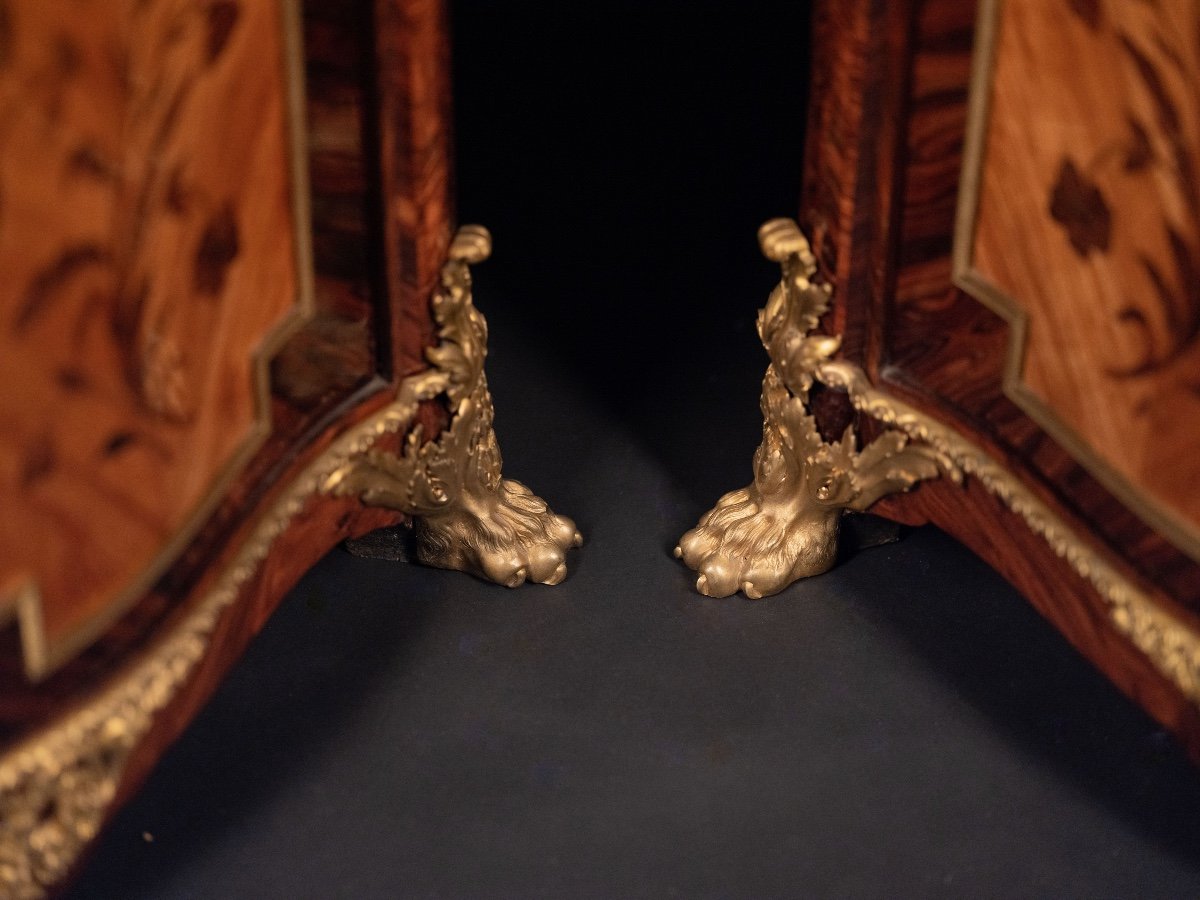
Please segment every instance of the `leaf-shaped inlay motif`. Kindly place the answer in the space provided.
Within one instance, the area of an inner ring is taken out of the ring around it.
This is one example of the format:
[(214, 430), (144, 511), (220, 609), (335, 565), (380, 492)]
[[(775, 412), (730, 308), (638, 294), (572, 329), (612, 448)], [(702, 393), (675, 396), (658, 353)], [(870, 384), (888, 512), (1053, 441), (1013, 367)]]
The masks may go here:
[(1080, 256), (1085, 257), (1092, 251), (1107, 252), (1110, 245), (1112, 226), (1112, 212), (1099, 187), (1077, 168), (1072, 159), (1064, 158), (1050, 196), (1050, 213), (1054, 219), (1065, 227), (1072, 247)]

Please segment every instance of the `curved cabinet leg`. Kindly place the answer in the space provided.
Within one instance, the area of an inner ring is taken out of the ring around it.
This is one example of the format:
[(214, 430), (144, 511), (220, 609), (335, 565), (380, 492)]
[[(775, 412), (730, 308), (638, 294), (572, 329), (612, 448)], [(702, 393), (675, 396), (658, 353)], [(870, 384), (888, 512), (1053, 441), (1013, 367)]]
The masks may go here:
[(493, 428), (493, 406), (484, 371), (487, 335), (486, 321), (473, 305), (469, 265), (485, 260), (491, 253), (491, 236), (481, 226), (465, 226), (455, 235), (432, 306), (439, 329), (439, 344), (427, 352), (433, 369), (409, 380), (408, 386), (421, 401), (445, 394), (453, 412), (449, 427), (435, 439), (424, 443), (420, 427), (411, 432), (400, 455), (372, 449), (333, 472), (325, 486), (333, 494), (358, 496), (364, 503), (395, 509), (415, 518), (418, 560), (434, 566), (465, 571), (511, 588), (528, 581), (555, 585), (567, 576), (566, 552), (583, 541), (572, 520), (553, 513), (546, 503), (519, 482), (501, 477), (501, 456)]
[(809, 393), (815, 382), (836, 382), (826, 367), (844, 365), (830, 362), (840, 343), (839, 337), (809, 334), (830, 304), (831, 288), (815, 281), (816, 265), (806, 240), (793, 220), (776, 218), (759, 229), (760, 246), (767, 257), (782, 264), (782, 278), (758, 316), (758, 332), (771, 361), (762, 385), (763, 440), (754, 457), (754, 480), (748, 487), (726, 494), (680, 541), (674, 554), (697, 573), (697, 591), (719, 598), (741, 591), (753, 599), (777, 593), (799, 578), (825, 572), (835, 563), (840, 516), (845, 510), (863, 511), (881, 497), (953, 469), (953, 464), (927, 444), (911, 443), (903, 431), (887, 431), (860, 451), (852, 425), (835, 444), (823, 440), (809, 408)]

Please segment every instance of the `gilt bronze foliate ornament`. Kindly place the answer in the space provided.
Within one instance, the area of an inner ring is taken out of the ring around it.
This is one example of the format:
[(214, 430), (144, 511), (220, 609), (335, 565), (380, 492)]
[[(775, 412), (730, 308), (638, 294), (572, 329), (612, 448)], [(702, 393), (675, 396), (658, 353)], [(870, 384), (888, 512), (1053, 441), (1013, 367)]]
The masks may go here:
[(323, 487), (332, 494), (358, 497), (366, 504), (394, 509), (415, 518), (418, 560), (429, 565), (464, 571), (511, 588), (528, 581), (554, 585), (567, 577), (566, 552), (583, 541), (572, 519), (553, 513), (544, 501), (519, 482), (501, 477), (502, 459), (493, 428), (493, 405), (484, 370), (487, 347), (487, 323), (473, 304), (469, 265), (486, 260), (491, 252), (491, 235), (481, 226), (463, 226), (455, 235), (432, 302), (440, 343), (427, 351), (433, 377), (426, 398), (444, 394), (451, 406), (452, 418), (448, 429), (432, 441), (424, 442), (420, 425), (410, 433), (400, 456), (374, 449), (351, 460), (331, 474)]
[[(342, 434), (296, 477), (260, 517), (230, 562), (214, 574), (212, 585), (195, 606), (118, 676), (66, 716), (9, 748), (0, 759), (0, 897), (41, 898), (67, 875), (108, 814), (133, 752), (200, 665), (222, 617), (259, 573), (277, 540), (321, 493), (355, 497), (419, 517), (420, 559), (433, 565), (465, 570), (512, 587), (526, 580), (556, 583), (566, 575), (565, 552), (582, 542), (572, 520), (554, 514), (524, 486), (500, 477), (500, 457), (492, 427), (492, 406), (483, 371), (487, 334), (485, 321), (472, 304), (468, 265), (488, 257), (491, 244), (487, 231), (477, 226), (461, 228), (453, 241), (434, 303), (440, 343), (428, 352), (431, 368), (401, 381), (393, 402)], [(448, 430), (424, 443), (414, 427), (420, 403), (440, 396), (448, 398), (453, 412)], [(410, 436), (400, 457), (377, 450), (380, 438), (407, 431)]]
[[(827, 571), (835, 560), (839, 520), (844, 510), (864, 510), (887, 493), (906, 490), (922, 480), (942, 475), (959, 485), (968, 477), (1014, 512), (1100, 594), (1112, 623), (1187, 697), (1200, 702), (1200, 649), (1189, 626), (1130, 581), (1015, 474), (955, 430), (873, 385), (861, 368), (851, 362), (832, 358), (840, 343), (836, 337), (809, 334), (828, 307), (832, 290), (816, 281), (816, 265), (807, 242), (793, 221), (781, 218), (765, 224), (758, 234), (765, 256), (782, 264), (783, 277), (759, 316), (758, 329), (771, 361), (763, 385), (764, 440), (755, 455), (753, 484), (726, 495), (680, 541), (675, 554), (698, 573), (697, 590), (710, 596), (728, 596), (740, 590), (752, 599), (777, 593), (799, 578)], [(809, 392), (815, 383), (845, 393), (854, 409), (888, 430), (860, 451), (852, 428), (836, 443), (824, 442), (809, 411)]]
[(947, 473), (957, 475), (957, 467), (944, 455), (927, 444), (912, 442), (902, 430), (887, 431), (861, 450), (852, 424), (835, 443), (824, 441), (809, 407), (809, 394), (815, 382), (836, 383), (832, 357), (841, 344), (838, 337), (811, 333), (831, 302), (831, 288), (815, 280), (816, 266), (808, 243), (793, 220), (775, 218), (759, 229), (759, 243), (766, 257), (781, 264), (782, 278), (758, 316), (758, 332), (771, 361), (764, 379), (761, 400), (764, 419), (763, 440), (754, 457), (754, 480), (748, 487), (726, 494), (680, 541), (674, 554), (697, 573), (696, 589), (703, 594), (721, 598), (740, 591), (752, 599), (777, 593), (798, 579), (827, 571), (835, 561), (840, 517), (845, 510), (862, 511), (887, 494), (908, 489), (921, 480)]

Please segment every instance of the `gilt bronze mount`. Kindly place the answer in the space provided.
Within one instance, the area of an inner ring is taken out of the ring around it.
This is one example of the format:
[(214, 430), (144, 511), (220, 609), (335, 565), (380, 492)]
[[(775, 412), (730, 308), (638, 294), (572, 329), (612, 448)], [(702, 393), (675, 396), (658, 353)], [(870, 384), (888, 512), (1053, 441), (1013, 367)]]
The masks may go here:
[(567, 577), (566, 551), (583, 543), (573, 520), (553, 513), (544, 501), (519, 482), (501, 477), (502, 459), (493, 428), (493, 405), (484, 370), (487, 347), (487, 323), (473, 304), (470, 265), (487, 259), (491, 252), (491, 236), (482, 226), (464, 226), (455, 235), (432, 304), (440, 342), (426, 352), (433, 369), (417, 393), (421, 400), (444, 394), (453, 412), (449, 427), (433, 440), (424, 441), (421, 426), (412, 429), (399, 456), (375, 448), (346, 462), (328, 477), (324, 489), (338, 496), (356, 496), (367, 504), (396, 510), (414, 518), (419, 562), (463, 571), (512, 588), (529, 581), (553, 585)]
[[(486, 352), (486, 322), (473, 306), (468, 265), (490, 255), (490, 235), (478, 226), (462, 228), (454, 239), (434, 302), (440, 343), (429, 351), (431, 369), (402, 380), (392, 403), (346, 431), (300, 472), (255, 522), (250, 533), (196, 604), (115, 678), (72, 711), (0, 755), (0, 884), (6, 887), (5, 897), (41, 898), (69, 872), (108, 814), (133, 752), (200, 665), (222, 618), (254, 580), (278, 541), (321, 493), (355, 497), (416, 516), (421, 559), (433, 565), (466, 570), (512, 587), (525, 580), (555, 583), (566, 575), (564, 552), (582, 541), (572, 521), (554, 514), (522, 485), (502, 478), (483, 363)], [(445, 395), (454, 410), (449, 427), (434, 440), (422, 442), (414, 424), (420, 403)], [(410, 435), (399, 458), (378, 450), (379, 439), (407, 431)]]
[(759, 229), (759, 243), (766, 257), (781, 264), (782, 278), (758, 316), (757, 330), (771, 360), (762, 387), (763, 439), (754, 457), (754, 480), (748, 487), (728, 493), (679, 542), (674, 554), (697, 573), (696, 589), (712, 597), (727, 597), (739, 591), (754, 599), (778, 593), (798, 579), (827, 571), (835, 563), (840, 516), (846, 511), (864, 511), (878, 499), (944, 473), (958, 477), (958, 469), (944, 454), (898, 430), (888, 430), (860, 450), (853, 424), (847, 427), (838, 442), (826, 442), (810, 409), (810, 393), (815, 383), (836, 384), (832, 358), (840, 345), (839, 337), (811, 333), (829, 306), (832, 290), (816, 279), (816, 264), (808, 243), (794, 220), (775, 218)]

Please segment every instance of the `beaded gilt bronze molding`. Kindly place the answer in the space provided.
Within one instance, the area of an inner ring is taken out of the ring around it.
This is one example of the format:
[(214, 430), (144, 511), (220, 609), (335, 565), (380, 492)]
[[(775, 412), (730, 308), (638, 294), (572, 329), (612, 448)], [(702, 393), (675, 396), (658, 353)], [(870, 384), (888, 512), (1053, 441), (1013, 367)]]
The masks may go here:
[[(130, 755), (202, 660), (218, 622), (258, 571), (275, 542), (318, 494), (354, 496), (422, 518), (418, 533), (422, 559), (434, 565), (466, 570), (512, 587), (527, 579), (554, 584), (565, 576), (564, 552), (582, 541), (571, 520), (554, 514), (522, 485), (500, 478), (500, 457), (492, 427), (492, 406), (483, 371), (487, 325), (472, 303), (468, 265), (490, 255), (490, 237), (482, 227), (466, 227), (456, 235), (433, 303), (441, 342), (428, 353), (433, 368), (403, 381), (393, 403), (343, 434), (289, 485), (280, 498), (260, 517), (246, 542), (189, 614), (111, 682), (70, 713), (0, 756), (0, 881), (5, 897), (38, 898), (63, 879), (98, 831), (117, 792)], [(379, 438), (411, 427), (421, 402), (442, 395), (449, 399), (454, 413), (449, 428), (436, 439), (421, 446), (419, 434), (411, 433), (399, 460), (373, 450)]]
[[(771, 360), (763, 387), (764, 439), (755, 456), (755, 481), (748, 488), (725, 495), (680, 542), (675, 554), (699, 574), (697, 589), (711, 596), (728, 596), (740, 589), (752, 598), (776, 593), (799, 578), (825, 571), (832, 565), (838, 524), (843, 509), (862, 510), (890, 491), (907, 489), (920, 480), (942, 474), (959, 483), (971, 476), (1013, 511), (1088, 583), (1104, 602), (1111, 623), (1193, 702), (1200, 703), (1200, 640), (1190, 628), (1112, 566), (1019, 479), (956, 431), (873, 386), (858, 365), (830, 358), (840, 343), (836, 337), (807, 335), (829, 304), (830, 288), (811, 282), (816, 267), (806, 240), (792, 220), (773, 220), (760, 228), (760, 242), (767, 257), (782, 263), (783, 279), (759, 317), (759, 331)], [(838, 445), (822, 442), (806, 406), (810, 388), (815, 382), (846, 392), (855, 409), (891, 429), (858, 453), (850, 431)]]

